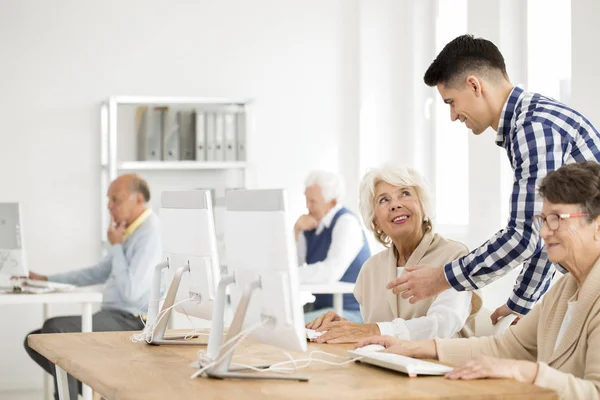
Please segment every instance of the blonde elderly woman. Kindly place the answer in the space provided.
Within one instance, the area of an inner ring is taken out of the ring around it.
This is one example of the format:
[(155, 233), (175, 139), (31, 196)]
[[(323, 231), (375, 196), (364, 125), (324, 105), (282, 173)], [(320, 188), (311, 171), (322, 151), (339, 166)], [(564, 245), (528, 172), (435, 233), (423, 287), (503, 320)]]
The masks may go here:
[(363, 266), (356, 282), (354, 294), (359, 303), (364, 324), (348, 322), (333, 312), (329, 312), (316, 319), (306, 327), (324, 332), (316, 341), (322, 343), (342, 343), (353, 342), (372, 335), (391, 335), (404, 340), (417, 340), (471, 335), (473, 318), (482, 306), (478, 292), (460, 292), (448, 290), (433, 298), (414, 304), (385, 288), (387, 284), (402, 274), (406, 268), (423, 264), (442, 265), (468, 253), (468, 249), (461, 243), (446, 239), (433, 231), (432, 207), (428, 188), (423, 178), (412, 169), (387, 164), (380, 168), (369, 171), (364, 177), (360, 186), (360, 211), (367, 226), (387, 249), (369, 258)]
[(435, 359), (460, 366), (446, 375), (450, 379), (509, 378), (534, 384), (557, 391), (561, 399), (600, 399), (600, 290), (600, 164), (593, 162), (565, 165), (545, 176), (538, 191), (544, 200), (541, 215), (534, 217), (534, 223), (545, 243), (549, 260), (562, 266), (568, 271), (548, 292), (540, 303), (516, 325), (500, 336), (478, 338), (409, 342), (390, 337), (368, 338), (358, 343), (358, 347), (368, 344), (380, 344), (386, 347), (386, 351), (410, 356)]

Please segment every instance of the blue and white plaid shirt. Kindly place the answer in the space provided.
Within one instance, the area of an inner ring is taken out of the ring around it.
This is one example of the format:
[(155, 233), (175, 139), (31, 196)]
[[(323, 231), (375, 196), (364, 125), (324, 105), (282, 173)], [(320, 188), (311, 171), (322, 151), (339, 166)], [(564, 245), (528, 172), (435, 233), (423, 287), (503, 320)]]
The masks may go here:
[(532, 216), (541, 213), (542, 201), (538, 194), (537, 189), (546, 174), (566, 164), (591, 160), (600, 162), (600, 134), (585, 117), (561, 103), (536, 93), (526, 93), (519, 87), (515, 87), (508, 98), (500, 118), (496, 143), (505, 148), (514, 172), (514, 182), (510, 205), (510, 216), (507, 227), (495, 234), (492, 238), (469, 254), (446, 265), (444, 271), (449, 284), (457, 290), (474, 290), (485, 286), (523, 263), (523, 268), (515, 284), (513, 293), (506, 303), (510, 309), (521, 314), (528, 313), (540, 297), (548, 289), (556, 267), (562, 272), (567, 272), (559, 265), (552, 264), (548, 259), (545, 248), (537, 232), (532, 227)]

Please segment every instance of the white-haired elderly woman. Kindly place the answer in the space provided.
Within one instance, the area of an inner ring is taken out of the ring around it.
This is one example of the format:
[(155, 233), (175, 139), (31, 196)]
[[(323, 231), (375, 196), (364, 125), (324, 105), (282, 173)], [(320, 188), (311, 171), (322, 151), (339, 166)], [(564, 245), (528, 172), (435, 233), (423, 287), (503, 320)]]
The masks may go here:
[(506, 332), (499, 336), (462, 339), (432, 340), (413, 342), (402, 341), (392, 337), (371, 337), (363, 340), (356, 345), (377, 344), (385, 346), (389, 352), (415, 357), (434, 359), (459, 366), (445, 376), (450, 379), (510, 378), (556, 391), (561, 399), (578, 399), (585, 400), (600, 399), (600, 262), (600, 163), (589, 161), (565, 165), (549, 173), (543, 180), (539, 189), (543, 202), (541, 214), (534, 217), (534, 227), (539, 230), (546, 247), (548, 259), (566, 269), (569, 273), (564, 275), (532, 310)]
[(315, 320), (306, 327), (325, 332), (315, 341), (323, 343), (349, 343), (374, 335), (387, 335), (406, 340), (418, 340), (459, 336), (469, 336), (473, 334), (474, 317), (481, 307), (481, 299), (477, 292), (458, 292), (452, 289), (444, 291), (436, 297), (414, 304), (386, 288), (387, 284), (411, 268), (418, 265), (442, 265), (468, 253), (467, 247), (459, 242), (449, 240), (434, 232), (432, 217), (432, 205), (427, 183), (417, 172), (409, 168), (387, 164), (380, 168), (371, 170), (364, 177), (360, 185), (360, 211), (367, 226), (387, 249), (373, 256), (364, 264), (355, 286), (354, 295), (359, 302), (364, 324), (348, 322), (333, 312), (328, 312)]
[[(299, 217), (294, 228), (298, 253), (298, 263), (303, 267), (299, 269), (299, 278), (301, 283), (326, 283), (340, 281), (355, 283), (363, 263), (371, 256), (367, 240), (358, 217), (343, 206), (340, 201), (343, 195), (343, 182), (338, 175), (325, 171), (313, 171), (306, 180), (305, 185), (306, 206), (309, 213)], [(305, 320), (310, 321), (333, 307), (333, 296), (329, 294), (317, 294), (312, 311), (305, 313)], [(362, 322), (358, 303), (352, 294), (345, 294), (344, 299), (344, 317), (350, 320)]]

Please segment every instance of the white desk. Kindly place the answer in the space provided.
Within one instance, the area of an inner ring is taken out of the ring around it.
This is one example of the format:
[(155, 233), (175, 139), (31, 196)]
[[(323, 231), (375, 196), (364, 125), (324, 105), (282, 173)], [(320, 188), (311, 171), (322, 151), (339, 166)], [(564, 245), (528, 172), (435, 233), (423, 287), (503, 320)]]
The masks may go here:
[(354, 283), (344, 282), (333, 282), (335, 283), (313, 284), (300, 284), (300, 290), (310, 292), (314, 294), (333, 294), (333, 306), (335, 311), (338, 315), (342, 315), (343, 309), (343, 294), (353, 293), (354, 289)]
[[(0, 294), (0, 306), (7, 305), (43, 304), (43, 319), (44, 321), (50, 317), (50, 304), (76, 304), (78, 303), (82, 305), (82, 332), (92, 332), (92, 304), (102, 302), (102, 293), (93, 291), (78, 290), (76, 291), (59, 293), (37, 294)], [(52, 388), (53, 384), (51, 376), (44, 372), (44, 394), (46, 399), (53, 398)], [(92, 400), (92, 392), (90, 387), (83, 385), (83, 396), (84, 400)]]

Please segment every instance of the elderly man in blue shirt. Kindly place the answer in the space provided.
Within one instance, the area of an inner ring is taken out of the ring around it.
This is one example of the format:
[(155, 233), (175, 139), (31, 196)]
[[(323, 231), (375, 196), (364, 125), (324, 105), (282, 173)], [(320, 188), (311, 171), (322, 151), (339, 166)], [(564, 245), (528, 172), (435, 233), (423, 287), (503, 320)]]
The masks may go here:
[[(370, 256), (370, 249), (359, 219), (340, 203), (343, 192), (343, 182), (337, 174), (325, 171), (312, 171), (305, 182), (305, 194), (308, 213), (299, 217), (294, 226), (294, 231), (297, 247), (299, 268), (299, 279), (301, 283), (310, 284), (318, 283), (322, 284), (340, 281), (355, 283), (363, 264)], [(311, 311), (305, 313), (305, 319), (308, 323), (329, 310), (333, 310), (333, 296), (329, 294), (317, 294)], [(354, 322), (362, 322), (359, 305), (353, 294), (345, 294), (343, 317)]]
[[(30, 272), (30, 279), (45, 280), (82, 286), (105, 284), (101, 311), (93, 315), (92, 323), (93, 331), (117, 331), (140, 330), (144, 327), (139, 311), (148, 304), (154, 266), (162, 260), (162, 252), (158, 217), (150, 209), (147, 204), (150, 199), (150, 190), (145, 180), (133, 173), (121, 176), (112, 182), (108, 191), (108, 208), (111, 215), (111, 223), (107, 233), (108, 240), (111, 245), (107, 255), (96, 265), (75, 271), (47, 276)], [(82, 332), (81, 316), (67, 316), (48, 319), (40, 329), (29, 334), (48, 333)], [(55, 366), (30, 347), (26, 337), (25, 349), (35, 362), (55, 377), (56, 386)], [(71, 398), (77, 398), (80, 384), (69, 374), (69, 390)]]
[(414, 303), (424, 298), (433, 296), (451, 287), (459, 291), (482, 288), (522, 264), (522, 269), (509, 299), (492, 314), (492, 323), (511, 313), (526, 315), (547, 289), (556, 268), (565, 273), (561, 266), (550, 262), (538, 232), (532, 226), (533, 216), (541, 213), (542, 201), (536, 190), (547, 173), (567, 164), (588, 161), (600, 161), (600, 134), (592, 124), (580, 113), (557, 101), (537, 93), (529, 93), (511, 83), (507, 73), (503, 56), (493, 43), (483, 38), (475, 38), (471, 35), (462, 35), (448, 43), (426, 71), (424, 81), (429, 86), (436, 86), (444, 102), (450, 106), (451, 121), (459, 120), (477, 136), (490, 127), (497, 132), (496, 144), (505, 150), (515, 174), (510, 205), (510, 218), (506, 227), (469, 254), (443, 266), (406, 268), (407, 273), (387, 285), (389, 289)]

